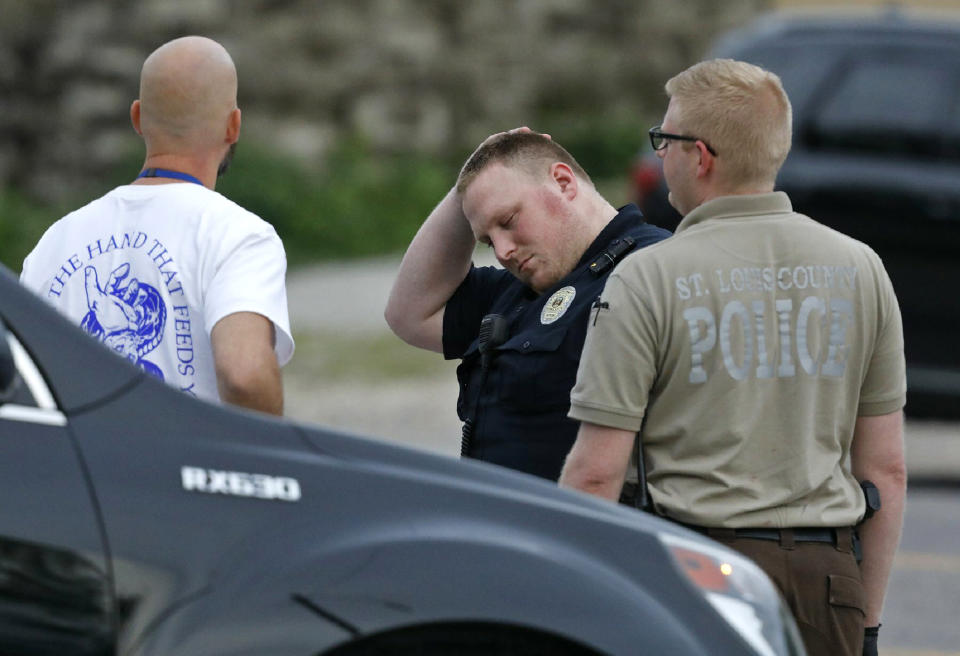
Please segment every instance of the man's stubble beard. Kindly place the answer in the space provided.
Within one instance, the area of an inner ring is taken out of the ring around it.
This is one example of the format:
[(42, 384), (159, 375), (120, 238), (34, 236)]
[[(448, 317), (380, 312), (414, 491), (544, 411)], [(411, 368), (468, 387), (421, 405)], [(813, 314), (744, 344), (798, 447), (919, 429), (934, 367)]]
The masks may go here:
[(217, 168), (217, 177), (218, 179), (224, 175), (228, 170), (235, 154), (237, 146), (237, 142), (233, 142), (230, 146), (227, 152)]

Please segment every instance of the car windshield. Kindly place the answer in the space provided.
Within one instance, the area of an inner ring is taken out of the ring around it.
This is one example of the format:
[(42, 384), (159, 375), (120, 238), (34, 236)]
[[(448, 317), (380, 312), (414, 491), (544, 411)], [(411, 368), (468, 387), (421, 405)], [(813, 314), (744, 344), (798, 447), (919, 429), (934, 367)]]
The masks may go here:
[(960, 159), (960, 50), (921, 43), (891, 45), (877, 42), (854, 47), (831, 40), (814, 49), (807, 40), (802, 44), (763, 44), (736, 55), (778, 72), (794, 107), (795, 140), (807, 148), (867, 152), (907, 157)]

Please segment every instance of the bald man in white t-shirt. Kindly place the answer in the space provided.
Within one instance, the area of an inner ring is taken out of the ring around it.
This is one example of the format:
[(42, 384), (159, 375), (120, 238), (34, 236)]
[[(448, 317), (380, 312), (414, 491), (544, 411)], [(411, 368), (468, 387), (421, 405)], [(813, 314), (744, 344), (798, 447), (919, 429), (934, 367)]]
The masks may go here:
[(141, 72), (140, 97), (129, 108), (133, 127), (144, 139), (147, 153), (141, 174), (131, 183), (117, 188), (52, 225), (24, 261), (21, 281), (65, 314), (88, 333), (147, 372), (195, 397), (238, 405), (274, 414), (283, 414), (283, 398), (280, 367), (291, 358), (294, 346), (290, 331), (285, 286), (286, 256), (273, 226), (214, 191), (218, 176), (226, 170), (240, 134), (241, 113), (237, 106), (237, 75), (232, 59), (221, 45), (205, 37), (187, 36), (164, 44), (147, 58)]

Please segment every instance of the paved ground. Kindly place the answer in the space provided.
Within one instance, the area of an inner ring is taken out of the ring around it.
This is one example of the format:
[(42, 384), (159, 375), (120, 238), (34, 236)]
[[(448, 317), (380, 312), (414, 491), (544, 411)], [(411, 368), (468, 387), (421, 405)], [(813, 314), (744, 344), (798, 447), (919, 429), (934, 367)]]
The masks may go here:
[[(343, 375), (330, 380), (313, 372), (308, 376), (298, 373), (300, 366), (288, 365), (290, 371), (285, 373), (285, 390), (287, 414), (294, 418), (453, 455), (458, 453), (460, 426), (455, 409), (457, 394), (455, 363), (445, 363), (440, 355), (423, 352), (422, 357), (436, 361), (435, 374), (404, 380), (359, 378)], [(346, 334), (358, 340), (392, 339), (397, 341), (396, 349), (410, 348), (392, 335), (383, 318), (383, 309), (400, 259), (394, 258), (316, 266), (295, 271), (288, 277), (288, 297), (292, 326), (295, 336), (319, 332), (323, 334)]]
[[(454, 363), (443, 363), (441, 356), (423, 353), (423, 358), (436, 358), (436, 368), (430, 375), (398, 382), (391, 379), (353, 379), (348, 375), (327, 380), (313, 372), (308, 375), (298, 373), (303, 367), (289, 366), (285, 373), (287, 413), (294, 418), (450, 454), (457, 453), (460, 427), (454, 408), (457, 392)], [(393, 339), (383, 318), (383, 309), (399, 261), (398, 257), (319, 265), (290, 272), (288, 283), (289, 303), (294, 334), (307, 335), (317, 332), (348, 335), (358, 339)], [(960, 422), (908, 420), (906, 430), (908, 462), (911, 476), (917, 481), (937, 479), (960, 482)]]

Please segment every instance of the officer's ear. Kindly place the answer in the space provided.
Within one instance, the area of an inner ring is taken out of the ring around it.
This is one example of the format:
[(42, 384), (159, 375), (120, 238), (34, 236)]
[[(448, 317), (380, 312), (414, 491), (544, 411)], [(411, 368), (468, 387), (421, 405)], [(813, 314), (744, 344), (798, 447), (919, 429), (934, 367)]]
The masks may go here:
[(552, 180), (559, 188), (561, 195), (568, 200), (572, 200), (578, 195), (578, 181), (576, 176), (568, 164), (561, 162), (554, 162), (550, 168), (550, 176)]
[(704, 142), (699, 140), (694, 143), (694, 147), (699, 151), (699, 159), (696, 174), (698, 178), (704, 177), (715, 170), (715, 157), (710, 151)]

